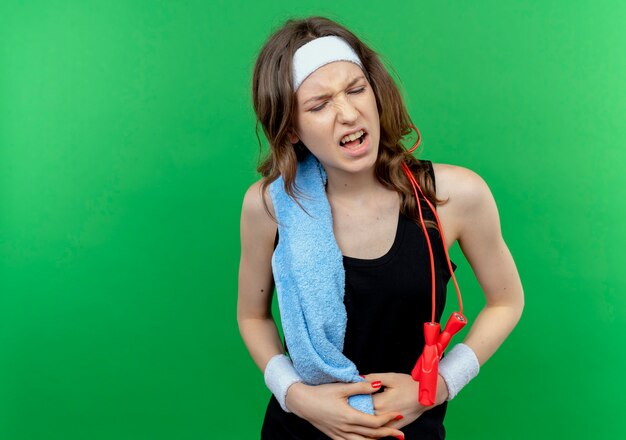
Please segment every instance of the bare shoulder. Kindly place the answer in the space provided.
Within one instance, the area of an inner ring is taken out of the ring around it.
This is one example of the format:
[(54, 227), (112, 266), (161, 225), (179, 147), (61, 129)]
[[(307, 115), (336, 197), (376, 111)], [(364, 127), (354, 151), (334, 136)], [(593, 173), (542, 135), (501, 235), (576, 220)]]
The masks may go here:
[[(248, 215), (252, 216), (260, 220), (264, 217), (266, 217), (271, 220), (274, 213), (272, 201), (269, 192), (269, 187), (263, 189), (262, 182), (262, 178), (252, 184), (247, 190), (244, 196), (242, 208), (242, 213), (244, 212)], [(269, 214), (266, 209), (266, 205), (269, 210)]]
[(263, 190), (262, 179), (251, 185), (245, 193), (242, 206), (241, 225), (242, 239), (244, 235), (248, 238), (253, 239), (255, 238), (262, 241), (271, 240), (273, 241), (277, 227), (274, 217), (274, 211), (268, 187)]
[(450, 230), (453, 238), (459, 241), (462, 247), (473, 241), (482, 246), (486, 243), (491, 242), (495, 243), (501, 240), (500, 222), (497, 207), (490, 189), (485, 181), (476, 173), (466, 168), (447, 164), (434, 164), (437, 193), (437, 197), (445, 202), (437, 208), (443, 223), (444, 229)]
[(436, 192), (439, 199), (447, 200), (450, 205), (465, 210), (473, 208), (478, 208), (485, 203), (488, 203), (492, 198), (491, 192), (487, 184), (482, 177), (470, 169), (458, 166), (446, 164), (433, 164), (436, 183)]

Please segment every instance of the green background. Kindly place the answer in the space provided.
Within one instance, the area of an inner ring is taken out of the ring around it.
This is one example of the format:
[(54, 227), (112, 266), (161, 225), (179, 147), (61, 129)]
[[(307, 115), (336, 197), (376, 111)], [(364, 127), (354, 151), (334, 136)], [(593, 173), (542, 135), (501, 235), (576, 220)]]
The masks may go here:
[[(380, 52), (400, 76), (410, 113), (423, 134), (422, 157), (472, 168), (488, 182), (499, 205), (504, 236), (516, 260), (525, 287), (526, 308), (519, 326), (481, 373), (450, 406), (446, 426), (451, 439), (621, 438), (620, 419), (626, 403), (623, 375), (626, 314), (624, 297), (626, 97), (626, 3), (619, 1), (388, 1), (366, 4), (361, 1), (276, 2), (240, 1), (7, 1), (0, 2), (0, 439), (257, 439), (268, 393), (239, 336), (235, 316), (239, 247), (238, 228), (242, 194), (257, 177), (254, 170), (258, 155), (249, 85), (254, 58), (269, 33), (290, 16), (321, 14), (340, 20)], [(453, 254), (470, 319), (480, 311), (483, 296), (457, 248)]]

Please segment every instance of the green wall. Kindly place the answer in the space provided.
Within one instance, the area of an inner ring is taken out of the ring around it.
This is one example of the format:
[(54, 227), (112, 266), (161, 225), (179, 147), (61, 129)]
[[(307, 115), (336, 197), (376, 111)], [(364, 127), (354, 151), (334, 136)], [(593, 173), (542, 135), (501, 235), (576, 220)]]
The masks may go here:
[[(258, 153), (249, 88), (253, 58), (270, 32), (291, 15), (324, 14), (342, 21), (377, 49), (398, 72), (411, 114), (423, 135), (422, 157), (475, 169), (489, 183), (499, 205), (505, 237), (518, 264), (526, 291), (526, 308), (520, 325), (474, 382), (450, 405), (447, 427), (450, 439), (620, 438), (619, 420), (626, 403), (623, 375), (626, 314), (624, 294), (626, 111), (626, 3), (619, 1), (388, 1), (370, 4), (362, 2), (224, 1), (4, 1), (0, 3), (0, 439), (255, 439), (269, 393), (239, 338), (235, 316), (239, 210), (244, 190), (257, 178), (254, 169)], [(474, 317), (482, 307), (481, 292), (457, 249), (454, 255), (469, 317)]]

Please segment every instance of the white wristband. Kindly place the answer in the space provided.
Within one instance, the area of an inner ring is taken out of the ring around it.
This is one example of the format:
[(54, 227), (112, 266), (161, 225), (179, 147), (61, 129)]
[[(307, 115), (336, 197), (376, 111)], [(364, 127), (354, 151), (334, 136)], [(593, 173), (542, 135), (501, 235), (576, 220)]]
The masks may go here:
[(447, 386), (449, 393), (448, 400), (453, 399), (463, 387), (469, 383), (478, 374), (480, 367), (478, 360), (473, 350), (467, 345), (461, 343), (454, 346), (439, 363), (439, 373), (443, 378)]
[(291, 360), (283, 354), (279, 354), (272, 357), (265, 368), (264, 377), (266, 385), (274, 395), (282, 408), (286, 412), (290, 412), (287, 408), (285, 402), (287, 392), (290, 386), (297, 382), (303, 381), (294, 368)]

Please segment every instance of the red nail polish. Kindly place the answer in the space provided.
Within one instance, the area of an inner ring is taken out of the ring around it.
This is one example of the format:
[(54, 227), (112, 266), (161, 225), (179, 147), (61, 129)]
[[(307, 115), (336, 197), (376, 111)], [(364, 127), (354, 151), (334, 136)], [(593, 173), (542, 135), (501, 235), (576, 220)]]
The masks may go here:
[(364, 375), (360, 375), (358, 376), (365, 379), (365, 376)]
[(382, 382), (380, 381), (375, 381), (371, 383), (371, 386), (374, 388), (380, 388), (382, 384)]
[(395, 437), (400, 440), (405, 440), (405, 437), (403, 436), (399, 436), (401, 435)]
[(395, 418), (395, 420), (400, 420), (404, 418), (404, 416), (402, 415), (397, 415)]

